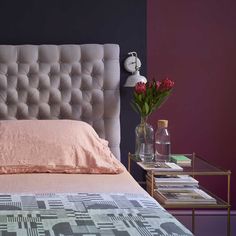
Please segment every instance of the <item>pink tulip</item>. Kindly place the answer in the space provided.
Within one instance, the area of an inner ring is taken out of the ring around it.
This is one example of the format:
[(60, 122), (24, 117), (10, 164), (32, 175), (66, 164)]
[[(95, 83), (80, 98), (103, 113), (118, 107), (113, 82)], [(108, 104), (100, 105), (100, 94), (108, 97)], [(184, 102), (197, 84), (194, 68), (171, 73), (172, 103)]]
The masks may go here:
[(146, 92), (146, 84), (142, 82), (138, 82), (135, 87), (135, 92), (138, 94), (142, 94)]
[(161, 81), (160, 87), (162, 91), (167, 91), (173, 88), (174, 84), (174, 81), (171, 80), (167, 77)]

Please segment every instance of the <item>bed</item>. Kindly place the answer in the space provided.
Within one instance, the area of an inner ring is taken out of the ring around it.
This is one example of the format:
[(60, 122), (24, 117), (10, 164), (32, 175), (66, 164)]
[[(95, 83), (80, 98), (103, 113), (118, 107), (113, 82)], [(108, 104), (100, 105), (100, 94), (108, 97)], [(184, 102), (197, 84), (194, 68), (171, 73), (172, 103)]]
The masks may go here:
[(119, 45), (114, 44), (86, 44), (82, 45), (1, 45), (0, 50), (0, 221), (0, 235), (44, 235), (48, 236), (59, 235), (192, 235), (190, 231), (186, 228), (167, 212), (139, 186), (120, 162), (120, 121), (119, 117), (120, 107), (119, 81), (120, 77)]

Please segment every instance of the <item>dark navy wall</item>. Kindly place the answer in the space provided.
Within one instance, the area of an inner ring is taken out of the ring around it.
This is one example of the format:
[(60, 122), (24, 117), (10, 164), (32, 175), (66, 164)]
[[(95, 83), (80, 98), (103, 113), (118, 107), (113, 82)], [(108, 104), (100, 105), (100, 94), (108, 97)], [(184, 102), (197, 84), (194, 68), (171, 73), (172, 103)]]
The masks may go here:
[(129, 105), (131, 94), (131, 89), (124, 88), (122, 87), (128, 74), (123, 69), (123, 62), (126, 57), (128, 52), (136, 50), (142, 62), (142, 67), (141, 71), (144, 75), (146, 71), (146, 0), (64, 0), (40, 0), (4, 1), (0, 0), (0, 19), (1, 25), (0, 44), (73, 44), (98, 43), (102, 44), (107, 43), (116, 43), (120, 45), (121, 56), (121, 138), (122, 162), (126, 164), (128, 151), (133, 151), (134, 147), (134, 128), (137, 124), (139, 119), (137, 115), (132, 111)]

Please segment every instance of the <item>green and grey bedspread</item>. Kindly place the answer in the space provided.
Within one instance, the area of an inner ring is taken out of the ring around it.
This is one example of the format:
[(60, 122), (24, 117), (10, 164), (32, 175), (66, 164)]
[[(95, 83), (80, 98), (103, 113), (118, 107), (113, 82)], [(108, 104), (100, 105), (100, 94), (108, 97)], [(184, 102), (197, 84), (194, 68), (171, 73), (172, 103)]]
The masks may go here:
[(97, 236), (101, 235), (114, 236), (142, 235), (149, 236), (153, 235), (160, 236), (164, 235), (175, 236), (189, 236), (193, 234), (188, 230), (149, 196), (137, 194), (112, 194), (76, 193), (65, 193), (61, 194), (55, 193), (49, 194), (0, 194), (0, 236), (74, 236)]

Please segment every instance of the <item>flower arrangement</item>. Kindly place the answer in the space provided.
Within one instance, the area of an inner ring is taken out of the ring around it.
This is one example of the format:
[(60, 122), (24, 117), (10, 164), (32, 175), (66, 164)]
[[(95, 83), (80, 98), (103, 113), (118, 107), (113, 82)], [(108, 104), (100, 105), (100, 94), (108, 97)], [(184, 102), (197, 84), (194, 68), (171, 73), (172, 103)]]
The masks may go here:
[(144, 83), (140, 82), (136, 84), (134, 91), (134, 95), (131, 104), (134, 110), (141, 115), (142, 118), (146, 118), (153, 112), (161, 106), (167, 99), (171, 92), (174, 85), (173, 81), (166, 77), (166, 78), (161, 81), (155, 81)]

